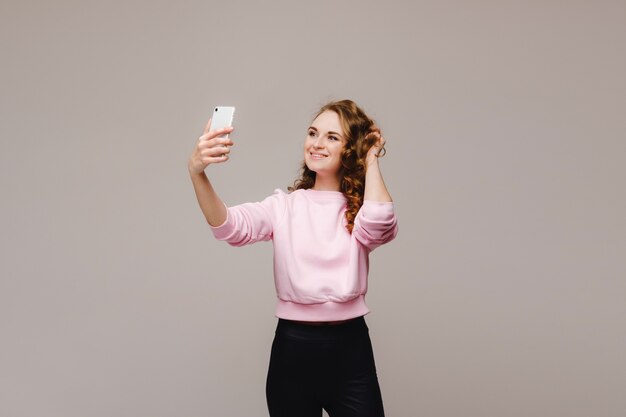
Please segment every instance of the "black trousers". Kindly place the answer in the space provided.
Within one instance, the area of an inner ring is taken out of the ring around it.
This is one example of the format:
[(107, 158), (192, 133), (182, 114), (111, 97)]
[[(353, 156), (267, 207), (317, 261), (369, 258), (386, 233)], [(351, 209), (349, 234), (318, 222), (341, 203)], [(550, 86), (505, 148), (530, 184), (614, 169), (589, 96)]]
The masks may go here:
[(270, 417), (321, 417), (324, 408), (331, 417), (384, 417), (383, 405), (368, 328), (362, 316), (342, 324), (316, 326), (279, 319), (271, 352), (266, 388), (267, 401)]

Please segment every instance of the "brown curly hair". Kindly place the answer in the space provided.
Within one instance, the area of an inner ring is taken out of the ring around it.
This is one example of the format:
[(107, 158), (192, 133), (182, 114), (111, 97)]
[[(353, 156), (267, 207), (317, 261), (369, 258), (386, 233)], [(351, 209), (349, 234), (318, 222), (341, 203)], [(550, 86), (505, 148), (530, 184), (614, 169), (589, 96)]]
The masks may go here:
[[(378, 131), (374, 120), (368, 117), (362, 109), (354, 102), (350, 100), (340, 100), (327, 103), (314, 115), (313, 120), (326, 111), (333, 111), (339, 116), (346, 142), (342, 150), (341, 161), (341, 166), (338, 173), (340, 181), (340, 190), (347, 199), (347, 208), (345, 214), (347, 223), (346, 228), (351, 233), (353, 228), (356, 215), (363, 203), (365, 180), (366, 164), (365, 159), (370, 148), (378, 141), (374, 133)], [(303, 162), (300, 177), (287, 189), (291, 192), (300, 189), (309, 189), (314, 186), (316, 173), (308, 168), (305, 162)], [(384, 155), (384, 147), (380, 156)]]

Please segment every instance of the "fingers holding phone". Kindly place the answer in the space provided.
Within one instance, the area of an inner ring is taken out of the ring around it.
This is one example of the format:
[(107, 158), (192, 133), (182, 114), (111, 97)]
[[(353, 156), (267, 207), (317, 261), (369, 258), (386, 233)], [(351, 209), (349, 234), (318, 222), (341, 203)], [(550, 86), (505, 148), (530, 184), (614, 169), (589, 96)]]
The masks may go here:
[(229, 158), (230, 148), (234, 144), (228, 135), (234, 130), (232, 123), (234, 112), (234, 107), (216, 107), (212, 116), (205, 127), (203, 133), (200, 137), (189, 162), (189, 170), (193, 173), (201, 173), (209, 165), (213, 163), (219, 163), (226, 162)]
[(189, 162), (189, 168), (194, 173), (201, 173), (209, 164), (226, 162), (229, 158), (230, 148), (234, 144), (230, 138), (225, 136), (231, 133), (235, 129), (232, 127), (227, 127), (217, 130), (209, 130), (200, 137), (195, 147)]
[[(232, 125), (235, 111), (235, 107), (231, 106), (218, 106), (214, 108), (212, 116), (209, 120), (205, 132), (211, 141), (216, 135), (220, 140), (213, 142), (212, 147), (222, 146), (223, 152), (218, 155), (227, 160), (228, 158), (228, 154), (233, 143), (229, 139), (229, 134), (232, 130)], [(207, 152), (207, 155), (215, 156), (214, 151), (216, 150), (212, 148), (211, 152)], [(222, 140), (227, 138), (227, 141)], [(215, 134), (211, 134), (212, 131)]]

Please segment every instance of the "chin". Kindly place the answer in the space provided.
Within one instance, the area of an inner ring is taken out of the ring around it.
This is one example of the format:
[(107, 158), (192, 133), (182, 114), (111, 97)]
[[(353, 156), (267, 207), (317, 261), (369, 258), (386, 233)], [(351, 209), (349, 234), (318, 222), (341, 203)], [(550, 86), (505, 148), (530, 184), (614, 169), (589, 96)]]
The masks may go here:
[(305, 164), (308, 169), (309, 170), (317, 173), (317, 169), (315, 167), (314, 168), (310, 162), (305, 160)]
[(306, 165), (310, 170), (315, 171), (316, 171), (316, 162), (318, 162), (307, 157), (305, 157), (304, 161)]

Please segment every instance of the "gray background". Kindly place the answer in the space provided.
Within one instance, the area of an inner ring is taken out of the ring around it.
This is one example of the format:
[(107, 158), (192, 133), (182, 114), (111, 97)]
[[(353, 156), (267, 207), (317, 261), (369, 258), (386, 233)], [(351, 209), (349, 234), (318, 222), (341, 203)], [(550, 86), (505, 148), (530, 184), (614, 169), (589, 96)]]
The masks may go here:
[(264, 383), (275, 322), (270, 243), (235, 249), (213, 239), (196, 201), (185, 165), (214, 105), (236, 105), (232, 161), (206, 170), (228, 205), (258, 200), (292, 183), (298, 171), (305, 132), (312, 114), (329, 99), (353, 98), (379, 123), (389, 143), (381, 167), (398, 212), (400, 232), (396, 240), (372, 253), (368, 317), (388, 416), (517, 416), (620, 417), (626, 414), (625, 196), (626, 6), (622, 1), (331, 2), (139, 1), (5, 1), (0, 2), (1, 88), (0, 415), (9, 417), (266, 416)]

